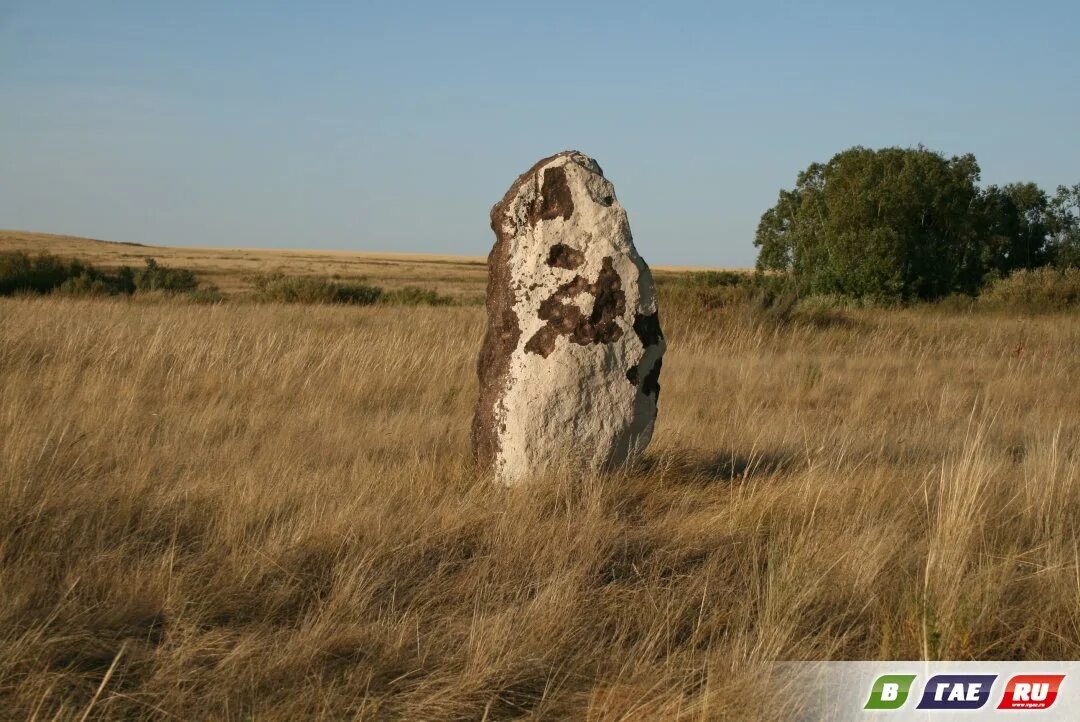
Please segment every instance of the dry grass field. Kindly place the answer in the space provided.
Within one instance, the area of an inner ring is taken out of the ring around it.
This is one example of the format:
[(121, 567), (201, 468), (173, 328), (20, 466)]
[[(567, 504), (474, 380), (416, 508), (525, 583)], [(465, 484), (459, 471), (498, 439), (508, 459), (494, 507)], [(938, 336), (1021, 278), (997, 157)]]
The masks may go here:
[[(484, 309), (477, 307), (344, 307), (230, 303), (205, 305), (138, 296), (118, 299), (0, 298), (0, 717), (16, 719), (751, 719), (790, 719), (805, 701), (770, 666), (774, 660), (1080, 658), (1080, 319), (1075, 315), (950, 314), (928, 309), (841, 312), (779, 321), (741, 309), (704, 310), (672, 303), (660, 310), (668, 342), (657, 437), (640, 466), (596, 478), (549, 478), (512, 490), (497, 488), (471, 467), (467, 437)], [(484, 272), (476, 263), (382, 259), (381, 271), (335, 257), (371, 279), (411, 274), (473, 294)], [(293, 272), (300, 256), (253, 256)], [(194, 260), (152, 250), (164, 262), (197, 267)]]

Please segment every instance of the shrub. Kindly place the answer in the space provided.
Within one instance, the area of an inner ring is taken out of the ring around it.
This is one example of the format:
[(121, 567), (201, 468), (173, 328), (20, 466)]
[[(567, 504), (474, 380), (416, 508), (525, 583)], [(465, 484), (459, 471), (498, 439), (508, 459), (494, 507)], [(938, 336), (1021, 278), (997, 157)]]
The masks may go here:
[(74, 296), (94, 296), (111, 295), (116, 293), (114, 287), (108, 283), (102, 275), (88, 272), (67, 279), (56, 289), (57, 293)]
[(662, 309), (677, 307), (686, 312), (708, 309), (721, 311), (742, 323), (754, 326), (779, 327), (791, 324), (803, 324), (821, 327), (848, 325), (854, 322), (846, 312), (849, 308), (866, 303), (836, 295), (799, 296), (790, 278), (785, 274), (750, 273), (726, 271), (685, 272), (674, 276), (661, 276), (658, 285)]
[(381, 300), (384, 304), (419, 306), (444, 306), (453, 304), (454, 300), (450, 297), (441, 295), (434, 290), (420, 288), (412, 286), (408, 286), (390, 291), (384, 294)]
[(658, 291), (661, 297), (661, 304), (695, 308), (718, 309), (755, 304), (764, 308), (772, 305), (778, 296), (790, 294), (790, 284), (784, 275), (727, 271), (684, 272), (674, 276), (661, 276), (658, 280)]
[(335, 282), (333, 302), (360, 305), (370, 305), (376, 303), (384, 296), (383, 291), (379, 287), (357, 282)]
[(285, 303), (335, 303), (361, 305), (370, 305), (379, 301), (383, 294), (380, 288), (362, 283), (333, 281), (322, 277), (312, 276), (288, 276), (279, 272), (269, 274), (262, 274), (252, 277), (256, 298), (263, 301)]
[(77, 295), (97, 295), (130, 292), (130, 269), (122, 268), (118, 273), (111, 275), (79, 260), (66, 260), (44, 253), (33, 256), (21, 251), (0, 253), (0, 295), (9, 295), (17, 293), (34, 293), (43, 294), (54, 292)]
[(115, 280), (115, 288), (117, 293), (131, 294), (135, 292), (136, 286), (135, 273), (129, 266), (123, 266), (118, 269)]
[(662, 306), (676, 306), (692, 308), (722, 308), (732, 306), (746, 300), (745, 285), (737, 278), (730, 278), (727, 272), (688, 272), (675, 275), (661, 275), (657, 277), (657, 290), (660, 297)]
[(188, 269), (169, 268), (159, 264), (152, 258), (147, 258), (143, 269), (133, 276), (133, 286), (136, 291), (161, 291), (169, 293), (191, 292), (197, 288), (198, 282), (194, 272)]
[(1060, 269), (1046, 267), (1032, 270), (1018, 270), (1007, 277), (994, 282), (979, 296), (979, 304), (986, 307), (1015, 309), (1033, 311), (1057, 311), (1080, 306), (1080, 268), (1072, 268)]
[(21, 251), (0, 253), (0, 295), (10, 295), (16, 293), (34, 293), (45, 294), (55, 292), (67, 295), (110, 295), (131, 294), (137, 291), (162, 291), (168, 293), (190, 293), (197, 289), (199, 280), (191, 270), (168, 268), (159, 264), (153, 258), (147, 259), (145, 267), (137, 272), (126, 266), (111, 272), (103, 270), (77, 260), (67, 260), (45, 253), (33, 256)]
[(699, 287), (722, 287), (747, 285), (753, 281), (753, 276), (744, 272), (730, 271), (711, 271), (699, 271), (686, 273), (684, 277), (688, 284)]
[(275, 302), (306, 302), (313, 303), (329, 299), (319, 296), (325, 294), (329, 288), (329, 284), (310, 278), (288, 277), (279, 272), (268, 274), (261, 274), (253, 276), (251, 280), (255, 289), (255, 296), (261, 300)]
[(89, 268), (76, 261), (65, 261), (49, 254), (43, 253), (33, 257), (23, 251), (0, 252), (0, 295), (11, 295), (17, 293), (48, 293), (59, 287), (67, 280), (84, 274)]
[[(282, 271), (248, 277), (254, 288), (254, 298), (259, 301), (279, 303), (371, 305), (375, 304), (443, 306), (454, 304), (454, 299), (440, 294), (433, 290), (410, 286), (386, 292), (380, 287), (357, 281), (347, 281), (332, 277), (286, 275)], [(200, 301), (211, 303), (220, 300), (220, 294), (207, 293)]]

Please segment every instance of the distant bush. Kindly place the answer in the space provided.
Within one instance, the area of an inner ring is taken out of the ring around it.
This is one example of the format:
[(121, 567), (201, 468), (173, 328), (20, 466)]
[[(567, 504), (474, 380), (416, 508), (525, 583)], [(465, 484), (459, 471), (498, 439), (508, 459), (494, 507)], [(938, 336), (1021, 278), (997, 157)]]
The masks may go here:
[(670, 275), (660, 275), (657, 279), (657, 291), (661, 298), (662, 306), (672, 305), (711, 309), (727, 307), (743, 302), (748, 298), (746, 291), (748, 285), (747, 280), (738, 276), (748, 274), (736, 274), (728, 272), (689, 272)]
[(0, 253), (0, 295), (11, 295), (17, 293), (48, 293), (58, 288), (68, 280), (87, 274), (92, 269), (77, 261), (66, 261), (48, 254), (30, 255), (24, 252), (16, 251)]
[(254, 296), (259, 301), (282, 303), (371, 305), (447, 306), (455, 304), (455, 299), (440, 294), (433, 290), (411, 286), (385, 291), (379, 287), (359, 282), (340, 280), (318, 276), (294, 276), (277, 272), (268, 274), (260, 274), (250, 278), (255, 290)]
[(381, 302), (387, 304), (416, 306), (420, 305), (429, 306), (444, 306), (453, 304), (455, 299), (440, 294), (433, 290), (420, 288), (412, 286), (407, 286), (402, 288), (389, 291), (382, 296)]
[(748, 273), (735, 271), (710, 271), (698, 271), (685, 273), (684, 280), (691, 285), (701, 287), (716, 287), (742, 286), (754, 283), (754, 276)]
[(1035, 311), (1057, 311), (1080, 306), (1080, 268), (1070, 268), (1060, 269), (1045, 267), (1032, 270), (1019, 270), (1004, 278), (994, 281), (979, 297), (978, 302), (980, 306)]
[[(144, 268), (134, 275), (133, 279), (135, 291), (159, 291), (169, 293), (193, 292), (198, 286), (198, 281), (193, 271), (181, 268), (168, 268), (157, 263), (156, 259), (148, 258), (145, 262)], [(125, 267), (121, 269), (121, 273), (131, 271)]]
[(67, 260), (45, 253), (33, 256), (21, 251), (0, 253), (0, 295), (11, 295), (17, 293), (35, 293), (40, 294), (57, 293), (74, 296), (129, 295), (138, 291), (153, 291), (169, 293), (191, 293), (198, 288), (198, 279), (191, 270), (169, 268), (159, 264), (152, 258), (146, 260), (146, 266), (137, 272), (126, 266), (113, 271), (103, 270), (78, 260)]
[(699, 271), (659, 277), (658, 290), (663, 305), (687, 306), (697, 308), (713, 309), (752, 305), (764, 308), (772, 307), (779, 298), (790, 294), (786, 277), (777, 275), (728, 271)]
[(79, 275), (69, 278), (62, 283), (54, 292), (65, 295), (74, 296), (94, 296), (117, 295), (119, 292), (114, 284), (109, 282), (103, 274), (85, 272)]
[(382, 288), (359, 282), (336, 282), (334, 302), (361, 305), (370, 305), (379, 301), (383, 296)]
[(370, 305), (379, 301), (383, 294), (382, 290), (378, 287), (356, 282), (335, 281), (315, 276), (289, 276), (278, 272), (270, 274), (262, 274), (252, 277), (256, 298), (263, 301), (286, 303), (330, 303), (364, 305)]
[(672, 308), (691, 313), (698, 310), (711, 310), (720, 311), (742, 323), (760, 326), (777, 327), (792, 324), (801, 324), (823, 327), (849, 325), (854, 322), (848, 310), (866, 303), (835, 295), (800, 296), (795, 290), (790, 278), (786, 274), (754, 273), (727, 271), (705, 271), (664, 275), (659, 278), (658, 287), (662, 309)]

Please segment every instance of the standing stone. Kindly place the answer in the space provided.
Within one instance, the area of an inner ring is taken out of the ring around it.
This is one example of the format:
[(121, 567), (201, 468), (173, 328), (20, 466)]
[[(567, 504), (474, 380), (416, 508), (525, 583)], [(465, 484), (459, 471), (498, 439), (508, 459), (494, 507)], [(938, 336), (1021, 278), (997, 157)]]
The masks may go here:
[(486, 306), (488, 325), (478, 363), (480, 393), (472, 428), (474, 457), (482, 467), (493, 467), (497, 480), (510, 486), (562, 463), (590, 472), (622, 464), (649, 444), (655, 423), (664, 340), (659, 324), (655, 286), (648, 267), (635, 250), (626, 213), (596, 161), (576, 151), (566, 151), (542, 160), (519, 177), (491, 212), (491, 226), (497, 239), (490, 253)]

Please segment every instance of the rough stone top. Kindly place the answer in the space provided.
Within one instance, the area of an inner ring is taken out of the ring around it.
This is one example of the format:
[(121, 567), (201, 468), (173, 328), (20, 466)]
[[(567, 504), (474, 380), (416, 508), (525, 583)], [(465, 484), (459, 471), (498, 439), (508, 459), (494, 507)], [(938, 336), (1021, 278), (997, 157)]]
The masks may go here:
[(573, 163), (601, 177), (605, 177), (601, 166), (592, 158), (576, 150), (566, 150), (538, 161), (530, 168), (519, 176), (511, 185), (501, 200), (492, 207), (490, 216), (493, 230), (498, 234), (500, 230), (499, 226), (503, 215), (509, 208), (513, 202), (521, 193), (523, 186), (536, 176), (539, 171), (548, 167), (564, 166), (569, 163)]

